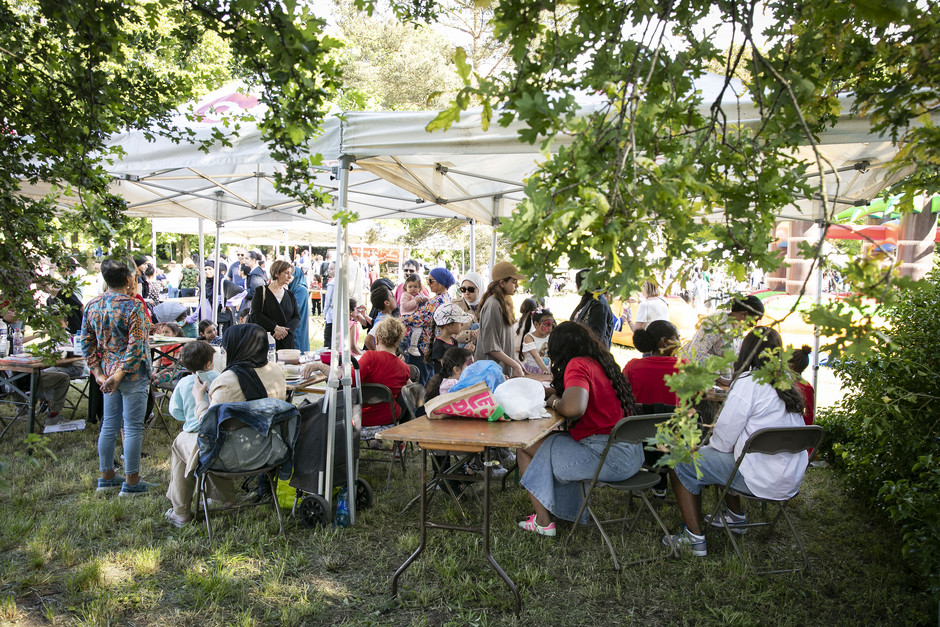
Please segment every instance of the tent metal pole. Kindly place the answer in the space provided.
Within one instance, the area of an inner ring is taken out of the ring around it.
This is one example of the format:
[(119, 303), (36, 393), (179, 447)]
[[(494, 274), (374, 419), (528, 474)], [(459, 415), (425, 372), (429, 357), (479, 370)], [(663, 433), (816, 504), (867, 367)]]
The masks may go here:
[(468, 266), (470, 272), (476, 272), (475, 251), (476, 247), (475, 238), (475, 230), (476, 220), (470, 218), (469, 223), (470, 227), (469, 236), (469, 261)]
[[(813, 368), (812, 386), (814, 391), (818, 390), (819, 366), (820, 328), (814, 324)], [(822, 302), (823, 274), (823, 268), (822, 257), (820, 256), (817, 266), (816, 287), (816, 306), (819, 307)], [(817, 221), (820, 231), (820, 246), (819, 250), (821, 256), (823, 243), (826, 233), (826, 228), (823, 220)], [(813, 415), (815, 416), (816, 407), (815, 407), (818, 394), (814, 394), (814, 400)]]
[(218, 311), (222, 293), (222, 284), (224, 277), (220, 272), (220, 249), (221, 229), (222, 225), (221, 218), (221, 198), (224, 193), (220, 191), (215, 193), (217, 197), (216, 204), (216, 219), (215, 221), (216, 229), (214, 250), (215, 278), (213, 285), (212, 306), (211, 321), (215, 326), (218, 322)]
[[(348, 230), (344, 225), (340, 232), (343, 238), (338, 242), (341, 246), (343, 279), (342, 280), (343, 298), (338, 309), (334, 307), (334, 329), (339, 328), (343, 357), (342, 361), (343, 389), (345, 402), (347, 493), (347, 501), (349, 512), (349, 521), (351, 525), (355, 524), (356, 516), (355, 505), (356, 477), (357, 465), (353, 457), (352, 387), (352, 382), (350, 370), (351, 360), (349, 341), (346, 340), (350, 316), (348, 288), (349, 282), (348, 271)], [(349, 174), (351, 158), (345, 155), (340, 158), (339, 183), (339, 207), (341, 211), (347, 211)], [(336, 323), (336, 311), (342, 311), (341, 323)]]
[(200, 218), (198, 221), (198, 235), (199, 239), (198, 250), (198, 256), (199, 284), (197, 287), (197, 302), (201, 305), (202, 301), (206, 299), (205, 291), (205, 260), (204, 237), (204, 221)]

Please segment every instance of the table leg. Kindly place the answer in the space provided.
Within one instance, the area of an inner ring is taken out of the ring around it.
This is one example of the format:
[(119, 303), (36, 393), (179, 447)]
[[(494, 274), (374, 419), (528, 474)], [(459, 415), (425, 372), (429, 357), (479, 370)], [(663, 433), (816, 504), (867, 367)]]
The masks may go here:
[(482, 531), (484, 554), (491, 566), (507, 585), (513, 594), (515, 599), (515, 615), (519, 616), (521, 609), (521, 597), (517, 587), (493, 557), (490, 550), (490, 494), (491, 472), (490, 462), (491, 450), (488, 446), (484, 453), (484, 485), (483, 508), (483, 527)]
[(419, 497), (420, 499), (420, 538), (419, 545), (415, 551), (398, 569), (395, 573), (392, 580), (392, 596), (396, 598), (398, 590), (398, 579), (404, 572), (417, 558), (423, 551), (426, 545), (427, 519), (427, 492), (425, 488), (427, 481), (427, 459), (428, 453), (427, 449), (422, 449), (421, 489)]
[[(35, 411), (39, 386), (39, 370), (35, 369), (30, 373), (30, 397), (28, 403), (27, 432), (27, 439), (33, 431), (35, 418)], [(31, 455), (31, 448), (28, 444), (27, 449), (27, 455)]]

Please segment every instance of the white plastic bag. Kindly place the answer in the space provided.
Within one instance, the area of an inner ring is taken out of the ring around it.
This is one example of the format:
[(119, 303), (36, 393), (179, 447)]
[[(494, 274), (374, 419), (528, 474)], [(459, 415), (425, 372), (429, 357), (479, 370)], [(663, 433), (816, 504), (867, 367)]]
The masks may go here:
[(504, 410), (507, 417), (514, 420), (521, 420), (543, 418), (550, 416), (545, 407), (545, 389), (541, 382), (530, 378), (521, 377), (508, 380), (498, 386), (494, 393), (495, 400)]

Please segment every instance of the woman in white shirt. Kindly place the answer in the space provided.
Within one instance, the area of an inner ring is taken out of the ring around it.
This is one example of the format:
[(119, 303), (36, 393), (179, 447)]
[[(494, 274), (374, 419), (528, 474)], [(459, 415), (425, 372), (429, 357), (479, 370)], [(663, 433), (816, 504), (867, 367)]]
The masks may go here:
[[(751, 373), (772, 358), (765, 350), (782, 347), (780, 335), (769, 327), (755, 327), (743, 341), (734, 371), (740, 373), (733, 382), (708, 444), (698, 450), (698, 477), (694, 463), (680, 463), (670, 473), (671, 481), (685, 525), (680, 533), (671, 537), (678, 546), (688, 545), (695, 556), (706, 556), (706, 546), (700, 523), (701, 513), (700, 489), (707, 485), (725, 485), (748, 438), (755, 432), (764, 428), (794, 427), (805, 426), (802, 418), (803, 398), (791, 379), (789, 388), (780, 391), (770, 384), (755, 381)], [(776, 455), (750, 454), (745, 458), (731, 484), (732, 491), (768, 499), (783, 500), (790, 498), (798, 492), (808, 462), (807, 451), (796, 453), (781, 453)], [(732, 528), (746, 523), (739, 495), (728, 493), (719, 520), (710, 521), (713, 526), (728, 525)], [(671, 536), (665, 536), (662, 541), (667, 545)], [(736, 533), (743, 533), (747, 529), (738, 529)]]
[(660, 286), (652, 281), (646, 281), (642, 287), (642, 293), (644, 300), (638, 305), (636, 317), (632, 319), (628, 317), (628, 322), (632, 331), (647, 328), (651, 323), (657, 320), (669, 321), (669, 312), (668, 303), (662, 295), (662, 290)]

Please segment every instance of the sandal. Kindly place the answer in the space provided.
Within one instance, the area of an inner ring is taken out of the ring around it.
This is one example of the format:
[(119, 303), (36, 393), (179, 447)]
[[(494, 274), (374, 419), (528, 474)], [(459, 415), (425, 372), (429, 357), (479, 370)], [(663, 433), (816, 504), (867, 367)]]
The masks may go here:
[(546, 526), (537, 525), (535, 513), (525, 520), (518, 523), (518, 527), (527, 531), (533, 531), (539, 535), (550, 537), (554, 537), (556, 534), (556, 527), (554, 522), (553, 522)]

